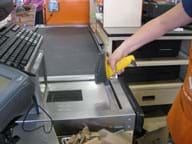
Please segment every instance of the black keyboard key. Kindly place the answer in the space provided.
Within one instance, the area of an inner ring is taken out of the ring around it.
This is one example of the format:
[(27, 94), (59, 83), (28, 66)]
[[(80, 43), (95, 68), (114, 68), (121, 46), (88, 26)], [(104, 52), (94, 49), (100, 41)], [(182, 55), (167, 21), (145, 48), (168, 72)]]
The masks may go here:
[(26, 35), (27, 39), (25, 37), (25, 41), (24, 39), (20, 45), (21, 48), (22, 46), (22, 48), (19, 53), (16, 59), (15, 58), (15, 62), (20, 63), (21, 63), (22, 60), (26, 54), (31, 45), (31, 42), (30, 41), (26, 41), (30, 38), (31, 38), (32, 32), (29, 32), (27, 36)]
[(14, 61), (7, 61), (6, 64), (11, 66), (13, 62)]
[(9, 50), (3, 55), (2, 59), (4, 59), (6, 61), (13, 53), (17, 48), (18, 50), (18, 47), (22, 40), (20, 39), (18, 39), (15, 44), (11, 46)]
[(6, 43), (7, 37), (3, 36), (2, 36), (0, 39), (0, 45), (2, 45), (5, 41)]
[(23, 28), (21, 28), (17, 25), (13, 25), (8, 27), (4, 30), (0, 31), (0, 62), (16, 68), (21, 70), (25, 70), (25, 67), (28, 63), (35, 49), (36, 49), (40, 39), (42, 36), (30, 30)]
[(23, 66), (19, 64), (17, 67), (18, 69), (23, 70), (24, 70), (24, 66)]
[(15, 25), (16, 24), (11, 24), (7, 25), (4, 29), (3, 27), (1, 32), (0, 30), (0, 34), (3, 35), (4, 35), (10, 31)]
[(17, 48), (14, 52), (12, 56), (16, 56), (14, 57), (17, 58), (25, 45), (25, 42), (22, 42)]
[(15, 38), (11, 39), (8, 43), (4, 43), (4, 44), (0, 46), (0, 57), (2, 57), (6, 52), (7, 51), (8, 51), (11, 46), (16, 42), (17, 38), (18, 37), (13, 37)]
[(16, 67), (20, 64), (18, 62), (14, 62), (12, 65), (14, 67)]
[(10, 58), (9, 56), (9, 61), (13, 62), (16, 56), (13, 55), (12, 54)]
[(26, 66), (28, 61), (23, 59), (20, 63), (20, 65)]
[(32, 53), (34, 49), (33, 45), (32, 47), (31, 45), (30, 48), (25, 55), (21, 63), (26, 65), (26, 64), (29, 60)]
[(17, 36), (14, 37), (8, 40), (9, 41), (0, 46), (0, 57), (2, 57), (5, 53), (9, 51), (9, 49), (14, 49), (11, 51), (14, 51), (17, 47), (20, 42), (20, 38), (19, 40)]
[(6, 59), (1, 58), (0, 61), (1, 63), (5, 63)]

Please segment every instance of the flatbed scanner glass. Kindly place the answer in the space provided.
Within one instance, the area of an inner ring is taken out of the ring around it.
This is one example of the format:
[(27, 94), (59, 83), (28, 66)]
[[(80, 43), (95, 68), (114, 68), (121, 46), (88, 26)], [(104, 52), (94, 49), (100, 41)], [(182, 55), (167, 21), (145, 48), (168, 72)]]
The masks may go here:
[(6, 88), (8, 85), (10, 81), (11, 80), (5, 77), (1, 76), (0, 77), (0, 91)]

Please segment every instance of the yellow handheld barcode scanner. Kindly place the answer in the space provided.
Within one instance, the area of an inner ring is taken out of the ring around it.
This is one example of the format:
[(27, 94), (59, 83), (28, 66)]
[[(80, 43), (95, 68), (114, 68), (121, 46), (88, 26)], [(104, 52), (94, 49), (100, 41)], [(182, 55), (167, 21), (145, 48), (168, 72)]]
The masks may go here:
[(119, 61), (117, 62), (116, 67), (116, 72), (113, 72), (107, 60), (107, 57), (105, 53), (103, 52), (104, 53), (100, 53), (98, 59), (95, 71), (95, 82), (98, 83), (104, 82), (104, 83), (106, 82), (113, 76), (117, 73), (121, 71), (123, 69), (129, 66), (130, 64), (135, 65), (136, 65), (135, 58), (133, 55), (129, 55), (123, 58)]

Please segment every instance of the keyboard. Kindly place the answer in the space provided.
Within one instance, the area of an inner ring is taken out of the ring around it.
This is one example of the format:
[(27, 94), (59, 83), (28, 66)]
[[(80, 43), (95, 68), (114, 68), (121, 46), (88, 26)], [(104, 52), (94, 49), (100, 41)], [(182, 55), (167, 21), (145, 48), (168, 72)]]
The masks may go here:
[(15, 24), (10, 24), (4, 27), (5, 28), (0, 29), (0, 63), (5, 64), (18, 69), (22, 71), (29, 72), (30, 72), (29, 68), (31, 64), (34, 60), (39, 50), (41, 42), (43, 37), (39, 34), (29, 29), (25, 28), (23, 28)]

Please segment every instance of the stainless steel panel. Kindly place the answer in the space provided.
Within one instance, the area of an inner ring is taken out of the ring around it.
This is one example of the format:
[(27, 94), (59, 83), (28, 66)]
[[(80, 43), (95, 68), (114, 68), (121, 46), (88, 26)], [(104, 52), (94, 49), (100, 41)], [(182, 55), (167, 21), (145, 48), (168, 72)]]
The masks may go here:
[[(88, 75), (71, 75), (57, 76), (48, 76), (47, 79), (49, 82), (58, 82), (73, 81), (82, 81), (83, 79), (83, 81), (87, 80), (91, 81), (89, 80), (94, 80), (94, 75), (92, 74)], [(44, 82), (44, 80), (41, 76), (40, 78), (40, 82)]]
[[(120, 85), (118, 79), (111, 80), (109, 85), (100, 84), (96, 84), (94, 80), (90, 80), (80, 81), (74, 79), (79, 79), (78, 77), (74, 77), (71, 81), (58, 82), (54, 83), (49, 83), (48, 88), (49, 92), (68, 91), (80, 90), (82, 93), (82, 100), (53, 102), (48, 102), (44, 104), (44, 109), (46, 109), (53, 119), (56, 131), (71, 132), (80, 129), (86, 125), (94, 129), (108, 128), (113, 129), (123, 129), (133, 131), (135, 127), (135, 119), (136, 115), (126, 95)], [(30, 114), (27, 119), (25, 123), (34, 123), (49, 122), (48, 118), (43, 112), (38, 115), (34, 114)], [(22, 118), (16, 122), (20, 123), (22, 122)], [(62, 96), (65, 97), (65, 95)]]
[(75, 90), (81, 90), (82, 94), (82, 100), (74, 101), (52, 102), (47, 103), (47, 108), (49, 112), (58, 125), (64, 129), (65, 127), (69, 127), (69, 125), (79, 127), (80, 125), (87, 124), (92, 126), (97, 125), (104, 127), (117, 127), (125, 129), (134, 130), (135, 114), (130, 104), (117, 79), (111, 81), (111, 85), (97, 84), (93, 81), (74, 81), (70, 82), (50, 83), (49, 88), (50, 92), (64, 91)]

